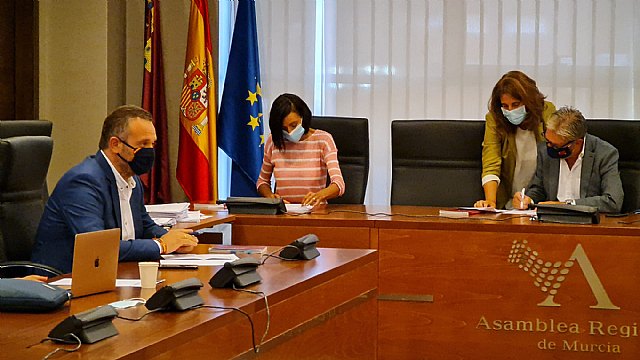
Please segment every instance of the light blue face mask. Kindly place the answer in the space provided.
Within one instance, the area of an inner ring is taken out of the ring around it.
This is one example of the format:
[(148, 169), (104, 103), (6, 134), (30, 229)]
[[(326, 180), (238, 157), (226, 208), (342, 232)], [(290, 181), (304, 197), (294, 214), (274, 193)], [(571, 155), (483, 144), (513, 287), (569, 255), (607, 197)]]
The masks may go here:
[(296, 143), (300, 141), (301, 138), (304, 134), (305, 129), (302, 127), (302, 123), (301, 123), (289, 133), (288, 132), (283, 130), (283, 135), (286, 140)]
[(117, 309), (125, 309), (127, 308), (136, 306), (140, 304), (144, 304), (145, 303), (144, 299), (140, 299), (134, 298), (132, 299), (122, 300), (110, 303), (111, 306)]
[(526, 109), (524, 105), (521, 106), (511, 111), (501, 108), (503, 114), (507, 119), (508, 121), (514, 125), (518, 126), (519, 125), (523, 122), (526, 117), (527, 113)]

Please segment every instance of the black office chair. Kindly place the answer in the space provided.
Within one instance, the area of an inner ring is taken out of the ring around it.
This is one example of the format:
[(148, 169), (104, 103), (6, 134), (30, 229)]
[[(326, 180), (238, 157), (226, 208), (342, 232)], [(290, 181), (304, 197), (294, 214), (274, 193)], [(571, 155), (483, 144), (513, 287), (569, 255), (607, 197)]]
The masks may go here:
[(364, 118), (320, 116), (314, 116), (311, 123), (311, 127), (326, 131), (331, 134), (336, 144), (338, 151), (338, 158), (345, 184), (345, 193), (340, 197), (328, 201), (332, 204), (363, 204), (365, 197), (368, 179), (369, 165), (369, 140), (368, 119)]
[(628, 120), (615, 120), (599, 119), (597, 120), (587, 120), (587, 132), (600, 138), (608, 142), (618, 149), (619, 155), (619, 163), (618, 165), (624, 193), (624, 199), (621, 212), (625, 213), (640, 209), (640, 121)]
[(482, 159), (482, 143), (484, 135), (484, 121), (448, 120), (393, 120), (391, 126), (392, 148), (392, 176), (391, 205), (445, 206), (471, 206), (477, 199), (484, 197), (481, 185)]
[(31, 252), (37, 229), (45, 204), (43, 189), (52, 154), (53, 140), (47, 136), (18, 136), (0, 139), (0, 233), (3, 246), (0, 265), (0, 277), (13, 277), (22, 276), (32, 273), (31, 268), (41, 269), (54, 276), (62, 273), (54, 268), (30, 262)]
[(52, 122), (45, 120), (0, 120), (0, 138), (7, 138), (19, 136), (26, 136), (30, 135), (35, 136), (51, 136), (52, 130)]
[[(51, 136), (52, 130), (52, 123), (47, 120), (0, 120), (0, 138), (9, 138), (19, 136)], [(43, 186), (43, 194), (45, 202), (48, 198), (48, 188), (46, 180)]]

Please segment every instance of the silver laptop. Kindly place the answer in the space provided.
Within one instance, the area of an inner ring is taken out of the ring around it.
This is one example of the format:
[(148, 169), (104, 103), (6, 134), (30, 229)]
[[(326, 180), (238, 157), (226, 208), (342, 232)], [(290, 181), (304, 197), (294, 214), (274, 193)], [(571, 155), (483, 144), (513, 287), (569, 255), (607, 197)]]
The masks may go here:
[(82, 296), (114, 290), (117, 276), (118, 260), (120, 241), (120, 228), (111, 229), (77, 234), (75, 238), (74, 255), (72, 269), (72, 280), (71, 291), (74, 297)]

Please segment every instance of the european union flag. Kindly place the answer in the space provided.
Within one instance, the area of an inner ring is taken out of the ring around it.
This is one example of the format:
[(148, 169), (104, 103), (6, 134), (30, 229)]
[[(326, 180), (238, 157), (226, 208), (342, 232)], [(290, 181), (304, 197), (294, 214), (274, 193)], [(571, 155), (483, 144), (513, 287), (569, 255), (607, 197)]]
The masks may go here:
[(255, 6), (255, 0), (240, 0), (238, 6), (231, 46), (220, 111), (217, 122), (218, 138), (218, 146), (233, 160), (232, 167), (230, 196), (258, 196), (255, 185), (259, 175), (263, 156), (264, 133), (262, 107), (262, 96), (261, 92)]

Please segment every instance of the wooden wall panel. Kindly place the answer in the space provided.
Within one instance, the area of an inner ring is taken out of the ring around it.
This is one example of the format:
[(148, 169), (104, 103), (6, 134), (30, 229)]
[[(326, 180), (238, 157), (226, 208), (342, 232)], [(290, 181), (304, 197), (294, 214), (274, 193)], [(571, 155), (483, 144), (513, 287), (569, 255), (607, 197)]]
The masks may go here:
[(0, 93), (0, 120), (13, 119), (36, 119), (38, 115), (38, 27), (37, 15), (38, 1), (31, 1), (12, 0), (14, 1), (0, 1), (0, 47), (1, 51), (0, 58)]
[(364, 249), (371, 248), (370, 237), (370, 228), (329, 227), (313, 226), (300, 227), (294, 226), (250, 225), (243, 225), (233, 224), (232, 231), (232, 243), (238, 245), (267, 245), (282, 246), (288, 244), (304, 235), (312, 233), (317, 235), (319, 239), (318, 247), (341, 248), (357, 248)]
[(14, 72), (15, 64), (15, 40), (14, 35), (15, 31), (14, 20), (14, 10), (15, 6), (13, 1), (0, 1), (0, 49), (2, 49), (0, 53), (0, 77), (3, 81), (0, 81), (0, 120), (5, 119), (12, 119), (15, 115), (15, 94), (14, 90), (15, 80)]
[[(491, 359), (574, 359), (597, 358), (635, 359), (640, 353), (639, 328), (640, 320), (640, 305), (637, 300), (637, 285), (640, 281), (640, 248), (635, 237), (575, 235), (558, 235), (461, 231), (395, 230), (379, 229), (380, 266), (379, 295), (392, 294), (431, 295), (434, 302), (380, 301), (379, 342), (380, 359), (409, 358), (476, 359), (478, 352)], [(558, 269), (543, 293), (544, 281), (537, 287), (534, 282), (538, 276), (531, 270), (508, 261), (515, 240), (522, 245), (526, 239), (523, 251), (529, 249), (528, 257), (533, 257), (539, 274), (551, 275), (554, 269)], [(595, 278), (590, 275), (585, 259), (590, 263), (612, 304), (621, 309), (596, 309), (591, 307), (600, 303), (591, 287)], [(558, 306), (540, 306), (556, 283), (560, 284), (553, 299)], [(524, 330), (510, 330), (508, 323), (515, 324), (519, 321), (530, 322), (533, 328)], [(580, 260), (569, 260), (580, 251), (579, 246), (584, 252)], [(561, 281), (557, 280), (570, 261), (571, 265)], [(555, 349), (543, 349), (551, 342), (555, 344)], [(574, 334), (569, 330), (573, 325), (578, 332)]]

